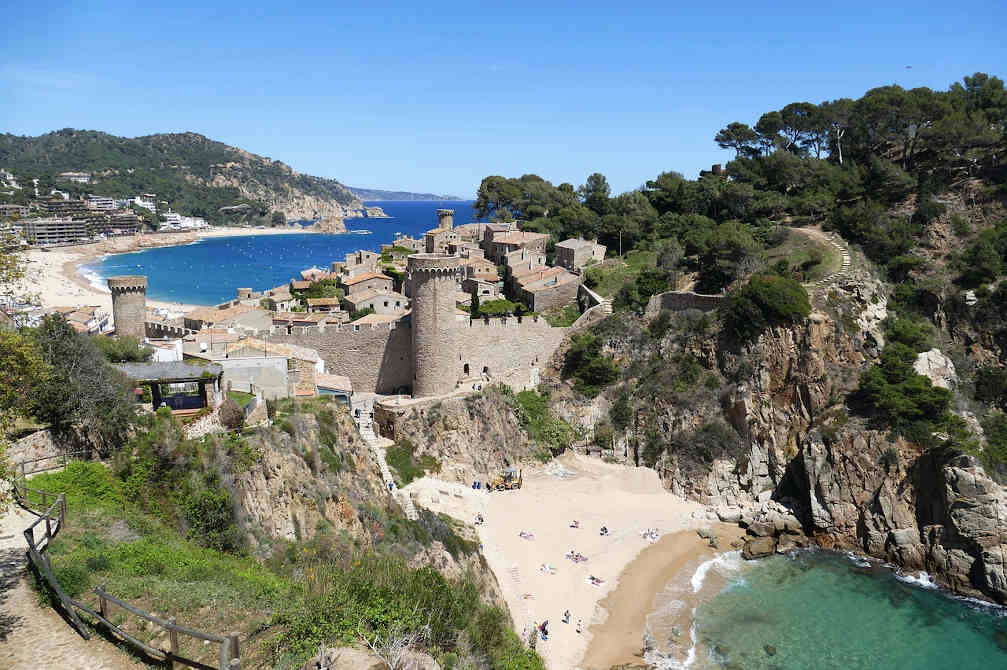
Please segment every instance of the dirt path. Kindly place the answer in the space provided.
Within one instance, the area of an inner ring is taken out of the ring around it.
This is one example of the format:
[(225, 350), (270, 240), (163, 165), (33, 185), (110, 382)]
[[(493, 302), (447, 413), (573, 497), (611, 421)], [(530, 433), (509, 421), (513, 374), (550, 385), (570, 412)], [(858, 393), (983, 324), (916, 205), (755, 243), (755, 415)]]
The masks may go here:
[(33, 670), (41, 668), (48, 670), (128, 670), (148, 667), (133, 660), (125, 653), (99, 637), (93, 637), (88, 641), (79, 636), (52, 608), (39, 606), (37, 593), (29, 585), (30, 576), (27, 571), (26, 546), (22, 532), (36, 518), (13, 504), (0, 520), (0, 668), (7, 670)]

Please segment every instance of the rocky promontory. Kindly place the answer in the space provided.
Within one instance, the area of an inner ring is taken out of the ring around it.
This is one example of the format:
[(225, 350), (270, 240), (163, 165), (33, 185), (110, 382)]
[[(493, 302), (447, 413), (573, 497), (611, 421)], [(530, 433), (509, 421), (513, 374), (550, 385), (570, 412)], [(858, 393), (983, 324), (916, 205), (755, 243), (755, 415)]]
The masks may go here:
[(329, 217), (320, 219), (313, 224), (309, 229), (310, 231), (325, 234), (341, 234), (347, 231), (344, 221), (342, 217)]

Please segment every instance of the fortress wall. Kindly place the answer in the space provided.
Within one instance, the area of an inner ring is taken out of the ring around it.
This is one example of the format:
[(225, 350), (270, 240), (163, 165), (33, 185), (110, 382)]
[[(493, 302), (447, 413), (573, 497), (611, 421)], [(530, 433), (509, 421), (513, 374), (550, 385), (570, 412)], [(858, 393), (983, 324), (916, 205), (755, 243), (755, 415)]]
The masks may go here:
[(411, 329), (402, 322), (391, 327), (387, 324), (362, 325), (356, 331), (352, 324), (330, 325), (324, 328), (310, 327), (293, 327), (288, 335), (283, 329), (268, 337), (269, 341), (303, 346), (315, 349), (324, 361), (327, 373), (346, 376), (352, 381), (354, 391), (361, 392), (395, 393), (400, 387), (412, 387), (412, 346)]
[(456, 373), (459, 378), (464, 377), (464, 364), (469, 363), (469, 377), (481, 376), (485, 367), (492, 381), (503, 381), (518, 388), (537, 384), (537, 370), (546, 364), (565, 336), (567, 329), (551, 327), (544, 319), (535, 317), (527, 318), (507, 317), (460, 322), (457, 336), (459, 356), (456, 366)]
[(647, 318), (656, 317), (662, 310), (681, 311), (688, 309), (695, 309), (703, 311), (712, 311), (718, 308), (727, 298), (723, 295), (707, 295), (690, 292), (676, 292), (672, 291), (654, 295), (649, 299), (645, 314)]

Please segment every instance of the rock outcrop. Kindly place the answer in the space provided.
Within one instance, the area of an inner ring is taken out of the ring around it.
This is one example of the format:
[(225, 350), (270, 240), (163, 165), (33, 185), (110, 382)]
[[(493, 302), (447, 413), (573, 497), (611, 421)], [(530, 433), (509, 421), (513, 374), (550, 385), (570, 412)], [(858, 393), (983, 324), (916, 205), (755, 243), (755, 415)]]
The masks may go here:
[(339, 234), (347, 232), (343, 217), (329, 217), (320, 219), (309, 228), (313, 232), (328, 234)]
[(888, 442), (886, 436), (873, 430), (848, 430), (826, 443), (817, 431), (811, 433), (791, 467), (779, 494), (794, 494), (805, 526), (824, 547), (856, 550), (883, 559), (909, 570), (927, 570), (942, 584), (956, 592), (1007, 603), (1007, 492), (990, 479), (970, 455), (950, 456), (936, 449), (921, 453), (902, 441)]

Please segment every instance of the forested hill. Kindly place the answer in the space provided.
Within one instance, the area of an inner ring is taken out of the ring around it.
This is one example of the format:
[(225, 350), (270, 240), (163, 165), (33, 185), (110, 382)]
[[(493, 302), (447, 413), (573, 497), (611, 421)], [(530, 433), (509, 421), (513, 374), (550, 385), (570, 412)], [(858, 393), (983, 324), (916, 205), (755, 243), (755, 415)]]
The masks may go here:
[(414, 193), (414, 192), (348, 187), (349, 191), (362, 200), (367, 201), (449, 201), (456, 200), (460, 201), (464, 198), (452, 195), (440, 195), (429, 193)]
[[(359, 209), (363, 203), (338, 181), (301, 174), (279, 161), (253, 154), (194, 133), (158, 134), (135, 138), (124, 138), (97, 131), (64, 129), (35, 137), (0, 135), (0, 166), (22, 177), (40, 177), (40, 187), (54, 186), (65, 190), (123, 197), (152, 191), (176, 211), (217, 221), (221, 220), (220, 208), (245, 203), (258, 208), (260, 212), (283, 212), (288, 219), (312, 218), (340, 215), (347, 209)], [(92, 184), (71, 185), (60, 182), (55, 176), (68, 170), (92, 173)]]

